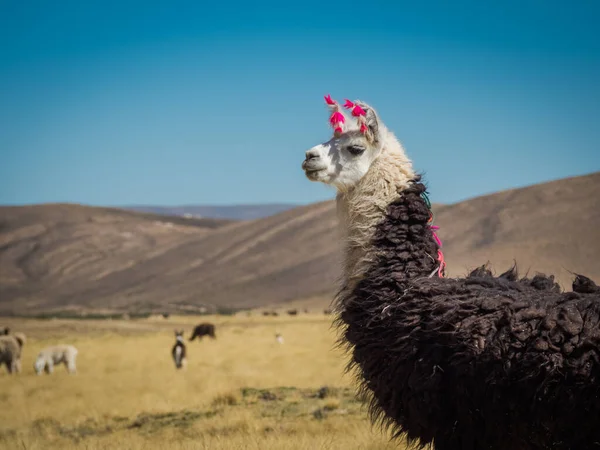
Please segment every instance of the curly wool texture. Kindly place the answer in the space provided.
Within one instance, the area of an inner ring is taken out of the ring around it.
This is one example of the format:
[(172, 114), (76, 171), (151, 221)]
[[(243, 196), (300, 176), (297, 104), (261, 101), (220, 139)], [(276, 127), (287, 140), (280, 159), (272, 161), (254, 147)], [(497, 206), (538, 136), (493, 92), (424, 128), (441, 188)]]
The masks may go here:
[(337, 323), (342, 331), (342, 342), (353, 356), (348, 367), (356, 372), (363, 393), (370, 399), (370, 412), (382, 425), (391, 427), (397, 436), (405, 433), (413, 446), (422, 447), (433, 442), (436, 449), (584, 449), (600, 447), (600, 289), (588, 278), (578, 275), (572, 292), (562, 293), (552, 277), (539, 275), (531, 279), (518, 279), (516, 267), (495, 278), (485, 266), (477, 269), (464, 279), (427, 277), (437, 266), (435, 259), (437, 248), (427, 224), (428, 209), (420, 195), (426, 188), (420, 183), (415, 183), (388, 207), (386, 218), (379, 224), (372, 240), (379, 258), (349, 294), (342, 289), (338, 300), (342, 310)]

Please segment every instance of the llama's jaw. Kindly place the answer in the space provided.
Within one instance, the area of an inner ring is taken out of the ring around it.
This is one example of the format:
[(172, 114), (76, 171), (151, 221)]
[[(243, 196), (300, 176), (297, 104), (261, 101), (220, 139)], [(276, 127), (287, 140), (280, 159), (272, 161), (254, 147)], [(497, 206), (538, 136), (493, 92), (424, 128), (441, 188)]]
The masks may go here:
[(327, 165), (322, 163), (321, 160), (316, 161), (314, 160), (307, 160), (303, 161), (302, 165), (302, 169), (303, 169), (307, 178), (312, 181), (326, 182), (329, 177), (328, 173), (328, 169)]
[(327, 183), (327, 181), (329, 177), (326, 169), (321, 169), (319, 170), (305, 170), (305, 174), (307, 178), (311, 181)]

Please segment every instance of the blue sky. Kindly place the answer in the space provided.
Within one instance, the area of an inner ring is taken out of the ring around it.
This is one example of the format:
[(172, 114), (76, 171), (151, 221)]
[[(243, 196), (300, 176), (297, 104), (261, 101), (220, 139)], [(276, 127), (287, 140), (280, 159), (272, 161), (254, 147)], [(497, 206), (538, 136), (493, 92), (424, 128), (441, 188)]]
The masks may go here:
[(0, 1), (0, 204), (12, 204), (67, 201), (98, 205), (155, 204), (228, 204), (278, 202), (306, 203), (332, 198), (333, 190), (305, 179), (300, 167), (304, 150), (330, 137), (322, 95), (365, 100), (377, 109), (383, 121), (398, 135), (417, 168), (425, 173), (433, 201), (452, 202), (490, 192), (600, 170), (600, 3), (594, 0), (571, 2), (545, 0), (388, 2), (224, 2), (80, 1)]

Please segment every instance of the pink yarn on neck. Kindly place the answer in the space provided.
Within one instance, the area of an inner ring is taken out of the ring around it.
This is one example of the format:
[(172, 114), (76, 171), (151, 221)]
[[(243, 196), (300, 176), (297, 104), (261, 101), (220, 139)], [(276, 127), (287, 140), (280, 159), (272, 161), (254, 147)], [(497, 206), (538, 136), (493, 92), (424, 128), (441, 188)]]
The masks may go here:
[(437, 244), (440, 248), (442, 247), (442, 243), (435, 231), (438, 230), (439, 230), (440, 227), (435, 225), (433, 225), (429, 228), (431, 228), (433, 237)]

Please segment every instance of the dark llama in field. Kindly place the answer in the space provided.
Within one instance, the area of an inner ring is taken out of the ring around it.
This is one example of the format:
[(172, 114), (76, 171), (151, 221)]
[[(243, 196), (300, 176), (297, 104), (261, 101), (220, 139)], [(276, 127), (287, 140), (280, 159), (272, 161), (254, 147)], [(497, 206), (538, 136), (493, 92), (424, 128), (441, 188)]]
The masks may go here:
[(572, 292), (562, 292), (552, 276), (538, 275), (530, 279), (518, 277), (516, 266), (497, 277), (484, 265), (463, 278), (445, 278), (445, 264), (425, 188), (397, 139), (381, 122), (373, 108), (361, 102), (345, 102), (358, 123), (349, 125), (338, 104), (328, 96), (326, 100), (332, 110), (333, 138), (307, 151), (303, 167), (308, 179), (336, 186), (338, 212), (344, 235), (344, 280), (336, 298), (337, 324), (342, 334), (341, 341), (351, 356), (348, 368), (356, 373), (362, 394), (369, 398), (371, 419), (392, 430), (397, 437), (405, 435), (412, 446), (421, 448), (431, 444), (438, 450), (600, 449), (600, 289), (590, 279), (576, 274)]
[(298, 310), (296, 309), (292, 309), (287, 311), (288, 314), (294, 316), (298, 315)]
[(175, 333), (176, 341), (172, 349), (171, 353), (177, 369), (180, 369), (185, 366), (187, 362), (186, 355), (186, 348), (183, 337), (184, 332), (183, 330), (179, 331), (176, 330)]
[(203, 336), (208, 336), (212, 338), (212, 339), (216, 339), (215, 328), (214, 324), (210, 323), (201, 323), (195, 327), (189, 341), (193, 341), (197, 336), (201, 340)]

